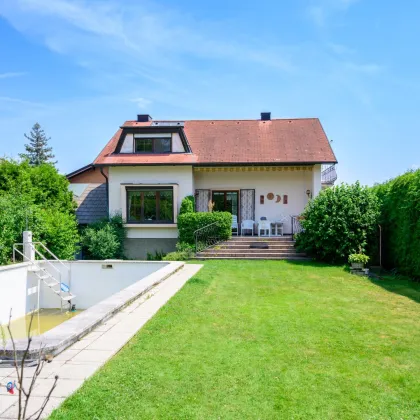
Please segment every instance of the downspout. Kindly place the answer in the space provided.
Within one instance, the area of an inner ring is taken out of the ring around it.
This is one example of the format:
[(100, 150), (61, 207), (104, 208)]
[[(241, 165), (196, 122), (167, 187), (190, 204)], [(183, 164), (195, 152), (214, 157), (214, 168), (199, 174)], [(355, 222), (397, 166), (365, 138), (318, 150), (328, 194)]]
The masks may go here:
[(107, 210), (107, 215), (109, 219), (109, 180), (108, 176), (104, 173), (103, 168), (101, 165), (100, 170), (101, 173), (105, 179), (106, 185), (106, 192)]

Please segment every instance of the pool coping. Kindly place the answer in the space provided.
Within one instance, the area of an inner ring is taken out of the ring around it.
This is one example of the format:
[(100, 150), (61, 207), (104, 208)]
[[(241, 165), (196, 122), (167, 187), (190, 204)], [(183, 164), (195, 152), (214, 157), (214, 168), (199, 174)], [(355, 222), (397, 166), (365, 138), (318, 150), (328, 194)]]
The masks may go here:
[[(146, 293), (152, 288), (166, 279), (178, 271), (184, 266), (184, 262), (167, 262), (165, 266), (152, 273), (100, 302), (85, 310), (81, 313), (46, 332), (38, 336), (33, 337), (31, 343), (28, 353), (27, 358), (38, 358), (41, 349), (43, 355), (48, 355), (55, 356), (74, 343), (82, 338), (98, 326), (106, 321), (142, 295)], [(21, 359), (26, 349), (28, 342), (27, 338), (15, 340), (16, 356)], [(14, 351), (11, 339), (6, 342), (3, 353), (6, 358), (14, 358)], [(118, 262), (113, 259), (112, 262)]]

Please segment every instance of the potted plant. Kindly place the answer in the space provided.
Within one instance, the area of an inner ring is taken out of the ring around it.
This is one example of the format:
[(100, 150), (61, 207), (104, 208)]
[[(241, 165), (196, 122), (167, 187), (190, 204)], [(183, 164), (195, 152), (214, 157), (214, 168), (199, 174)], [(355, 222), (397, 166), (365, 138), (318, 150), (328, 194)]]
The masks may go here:
[(348, 260), (351, 265), (352, 269), (363, 269), (365, 264), (367, 264), (369, 260), (368, 256), (362, 253), (357, 253), (359, 254), (353, 254), (349, 255)]

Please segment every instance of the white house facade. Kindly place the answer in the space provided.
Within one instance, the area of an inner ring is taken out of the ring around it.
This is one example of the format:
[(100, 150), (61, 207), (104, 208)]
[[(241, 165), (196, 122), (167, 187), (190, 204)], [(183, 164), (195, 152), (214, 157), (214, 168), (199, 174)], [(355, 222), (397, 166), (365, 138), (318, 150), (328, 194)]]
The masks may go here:
[[(327, 184), (332, 185), (334, 181), (331, 171), (337, 161), (318, 119), (271, 119), (270, 113), (263, 113), (258, 120), (153, 121), (148, 115), (139, 115), (136, 121), (126, 121), (104, 148), (92, 165), (67, 175), (75, 191), (75, 184), (89, 185), (91, 176), (97, 181), (100, 172), (103, 180), (101, 186), (106, 195), (108, 214), (121, 213), (127, 228), (126, 254), (130, 258), (145, 258), (147, 252), (163, 251), (167, 252), (174, 249), (178, 237), (177, 218), (182, 199), (189, 195), (195, 195), (196, 211), (229, 211), (240, 220), (259, 220), (263, 218), (274, 221), (282, 220), (284, 234), (292, 234), (292, 217), (301, 214), (309, 200), (317, 195)], [(95, 207), (86, 196), (85, 212)], [(323, 182), (323, 171), (326, 166), (329, 174), (328, 183)], [(82, 203), (78, 209), (84, 215)]]

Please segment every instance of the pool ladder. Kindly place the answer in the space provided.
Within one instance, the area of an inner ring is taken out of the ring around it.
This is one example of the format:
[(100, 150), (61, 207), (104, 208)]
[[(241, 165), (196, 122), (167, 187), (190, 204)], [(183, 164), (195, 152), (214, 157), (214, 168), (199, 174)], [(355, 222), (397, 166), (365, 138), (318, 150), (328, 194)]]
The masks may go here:
[[(61, 281), (61, 272), (52, 262), (57, 262), (64, 267), (68, 274), (68, 278), (70, 278), (70, 267), (61, 260), (53, 253), (41, 242), (26, 242), (24, 243), (16, 243), (13, 247), (13, 261), (16, 262), (16, 253), (22, 256), (24, 262), (26, 261), (31, 263), (33, 267), (32, 271), (39, 280), (56, 294), (61, 299), (61, 309), (64, 303), (68, 303), (71, 307), (71, 300), (77, 297), (71, 293), (70, 288)], [(35, 257), (32, 259), (25, 255), (26, 252), (22, 252), (17, 248), (21, 246), (29, 247)], [(52, 260), (47, 259), (37, 248), (37, 245), (41, 246), (43, 250), (49, 254), (52, 258)], [(44, 262), (48, 267), (52, 269), (51, 271), (46, 270), (39, 262)], [(36, 257), (40, 257), (37, 261)]]

